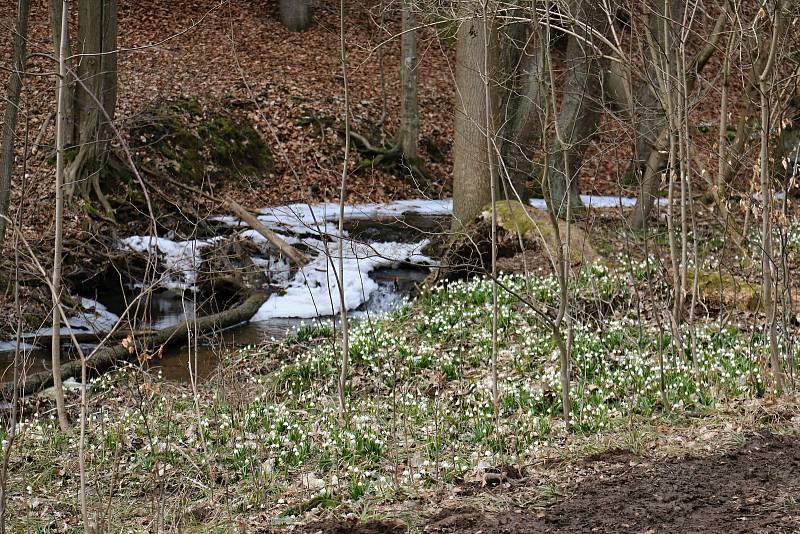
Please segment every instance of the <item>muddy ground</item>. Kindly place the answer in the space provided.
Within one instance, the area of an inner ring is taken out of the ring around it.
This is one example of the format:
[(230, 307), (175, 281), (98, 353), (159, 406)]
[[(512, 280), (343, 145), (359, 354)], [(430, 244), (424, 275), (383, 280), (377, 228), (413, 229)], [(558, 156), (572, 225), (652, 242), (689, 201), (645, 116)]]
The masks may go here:
[[(597, 469), (595, 473), (567, 492), (567, 496), (548, 506), (498, 512), (486, 512), (474, 507), (450, 506), (414, 526), (427, 533), (503, 534), (556, 532), (651, 533), (768, 533), (800, 531), (800, 437), (778, 437), (767, 433), (751, 436), (741, 447), (730, 452), (704, 457), (688, 457), (652, 464), (626, 451), (611, 451), (583, 459)], [(322, 522), (305, 526), (300, 532), (373, 534), (406, 532), (410, 526), (398, 521), (375, 521), (367, 523)]]

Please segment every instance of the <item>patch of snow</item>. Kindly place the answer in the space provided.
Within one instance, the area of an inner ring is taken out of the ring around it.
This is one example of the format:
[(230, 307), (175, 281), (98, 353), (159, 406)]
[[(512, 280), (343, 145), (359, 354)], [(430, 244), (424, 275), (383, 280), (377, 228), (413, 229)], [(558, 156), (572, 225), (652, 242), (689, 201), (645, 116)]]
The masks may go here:
[[(339, 246), (333, 243), (329, 244), (327, 253), (322, 248), (322, 242), (316, 241), (320, 251), (310, 262), (299, 270), (281, 295), (273, 294), (251, 320), (262, 321), (277, 317), (284, 318), (288, 317), (307, 318), (336, 315), (341, 309), (337, 275)], [(367, 244), (345, 241), (344, 246), (344, 261), (343, 278), (346, 309), (351, 310), (357, 308), (367, 301), (378, 287), (378, 283), (369, 277), (369, 273), (376, 268), (393, 266), (405, 261), (414, 262), (429, 262), (430, 259), (418, 253), (429, 242), (425, 241), (411, 244), (391, 242)], [(307, 240), (309, 245), (316, 240)]]
[[(285, 288), (282, 294), (273, 294), (252, 319), (257, 322), (275, 318), (309, 318), (335, 315), (340, 312), (337, 277), (335, 271), (338, 265), (338, 242), (332, 238), (338, 235), (339, 205), (335, 203), (307, 204), (300, 203), (261, 209), (257, 216), (260, 222), (280, 235), (289, 245), (303, 245), (311, 260), (290, 278), (290, 265), (276, 254), (267, 239), (235, 217), (223, 216), (213, 219), (227, 225), (244, 228), (240, 235), (256, 244), (263, 254), (252, 258), (253, 263), (272, 275), (271, 282)], [(355, 310), (374, 297), (369, 309), (389, 309), (396, 306), (399, 295), (382, 294), (378, 283), (368, 276), (374, 269), (396, 265), (401, 262), (432, 263), (431, 259), (418, 254), (428, 242), (410, 243), (385, 242), (361, 243), (347, 240), (345, 244), (344, 287), (347, 310)], [(158, 252), (167, 271), (164, 286), (182, 289), (193, 288), (197, 278), (196, 270), (201, 262), (200, 250), (217, 240), (174, 241), (166, 238), (132, 236), (122, 241), (122, 247), (141, 252)], [(371, 203), (346, 206), (343, 213), (346, 219), (379, 219), (399, 218), (407, 214), (446, 216), (452, 213), (453, 204), (451, 199), (440, 200), (412, 199), (381, 204)], [(634, 207), (637, 199), (613, 196), (581, 195), (582, 203), (592, 208)], [(530, 205), (539, 209), (547, 209), (544, 199), (530, 199)], [(667, 199), (658, 199), (659, 204), (667, 203)]]
[[(102, 304), (94, 300), (86, 298), (81, 298), (81, 310), (75, 315), (68, 318), (69, 328), (65, 325), (60, 327), (60, 334), (63, 336), (69, 336), (70, 329), (74, 332), (96, 332), (101, 333), (110, 331), (116, 324), (119, 320), (119, 316), (111, 312)], [(25, 339), (34, 339), (40, 337), (47, 337), (52, 335), (52, 327), (44, 327), (30, 333), (26, 333), (21, 336)]]
[[(637, 201), (636, 197), (624, 197), (596, 195), (580, 195), (581, 200), (585, 206), (590, 208), (601, 209), (624, 207), (634, 207)], [(529, 204), (534, 208), (544, 210), (548, 208), (544, 199), (535, 198), (529, 200)], [(659, 205), (665, 205), (669, 202), (667, 198), (660, 198), (655, 201)]]
[[(773, 200), (779, 201), (783, 201), (785, 198), (785, 193), (783, 192), (777, 191), (772, 194)], [(761, 193), (753, 193), (752, 198), (758, 202), (762, 202), (763, 197)]]
[(86, 298), (81, 298), (81, 305), (83, 309), (77, 316), (69, 318), (70, 325), (74, 327), (84, 327), (97, 332), (109, 332), (116, 324), (119, 320), (119, 316), (111, 312), (102, 304), (94, 300)]
[(221, 238), (215, 238), (204, 240), (174, 241), (166, 238), (147, 236), (132, 236), (121, 240), (121, 247), (142, 253), (151, 253), (158, 252), (166, 270), (165, 274), (166, 279), (161, 285), (168, 288), (183, 290), (193, 288), (196, 281), (196, 270), (201, 262), (201, 256), (200, 249), (209, 246)]
[[(310, 205), (299, 203), (260, 209), (258, 219), (272, 230), (299, 235), (337, 234), (338, 230), (337, 226), (330, 223), (339, 219), (339, 205), (335, 203), (326, 203)], [(376, 203), (368, 203), (345, 206), (344, 214), (345, 220), (358, 219), (374, 219), (397, 218), (410, 213), (429, 216), (448, 215), (452, 212), (452, 199), (441, 200), (413, 199), (382, 204)], [(217, 216), (214, 220), (230, 226), (237, 226), (243, 224), (238, 218), (230, 216)]]
[(61, 383), (66, 391), (73, 391), (80, 390), (82, 386), (81, 382), (74, 377), (69, 377)]
[[(0, 341), (0, 352), (15, 352), (17, 348), (17, 344), (16, 340), (11, 340), (7, 341)], [(19, 344), (19, 351), (27, 351), (38, 348), (35, 345), (25, 342), (21, 340)], [(25, 335), (23, 334), (21, 339), (25, 339)]]
[[(339, 205), (335, 203), (307, 204), (299, 203), (260, 209), (258, 219), (268, 227), (276, 231), (299, 235), (337, 234), (337, 226), (331, 222), (339, 219)], [(368, 203), (345, 206), (344, 214), (345, 220), (358, 219), (375, 219), (398, 218), (408, 214), (414, 214), (432, 216), (445, 216), (452, 213), (452, 199), (437, 200), (421, 199), (412, 199), (383, 203)], [(636, 203), (636, 197), (626, 197), (595, 195), (581, 195), (582, 202), (589, 207), (599, 209), (622, 207), (633, 207)], [(217, 216), (212, 219), (231, 226), (244, 225), (238, 218), (230, 216)], [(529, 201), (531, 206), (538, 209), (546, 209), (545, 199), (535, 198)], [(669, 199), (661, 198), (656, 201), (660, 205), (665, 205)]]

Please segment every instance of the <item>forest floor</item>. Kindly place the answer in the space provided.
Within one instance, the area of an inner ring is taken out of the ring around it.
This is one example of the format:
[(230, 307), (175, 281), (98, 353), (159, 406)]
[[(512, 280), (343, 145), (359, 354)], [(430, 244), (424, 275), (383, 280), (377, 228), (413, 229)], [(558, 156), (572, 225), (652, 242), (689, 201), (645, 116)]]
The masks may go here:
[[(660, 275), (646, 261), (630, 270), (593, 264), (575, 280), (570, 426), (562, 422), (557, 352), (550, 330), (528, 303), (553, 304), (558, 282), (550, 275), (503, 275), (500, 299), (497, 360), (499, 404), (494, 405), (491, 370), (491, 284), (485, 278), (439, 285), (393, 313), (352, 324), (345, 419), (338, 406), (339, 338), (329, 323), (305, 325), (287, 339), (224, 352), (216, 373), (196, 385), (167, 381), (157, 372), (133, 363), (91, 381), (88, 391), (85, 461), (92, 518), (106, 531), (151, 531), (157, 523), (181, 532), (584, 532), (792, 532), (799, 528), (800, 399), (795, 395), (774, 396), (765, 359), (767, 345), (752, 321), (703, 316), (694, 323), (698, 370), (692, 368), (689, 330), (676, 341), (656, 318), (634, 313), (637, 289), (656, 287), (648, 308), (664, 307), (667, 294)], [(59, 431), (51, 396), (47, 392), (26, 399), (9, 466), (9, 520), (13, 532), (77, 532), (81, 521), (78, 497), (80, 444), (78, 433)], [(72, 383), (67, 397), (70, 420), (79, 422), (79, 394)], [(159, 356), (144, 354), (139, 360), (156, 365)]]
[[(667, 260), (652, 261), (635, 241), (635, 261), (616, 261), (631, 238), (618, 219), (599, 215), (582, 223), (612, 264), (586, 269), (577, 284), (573, 422), (569, 429), (560, 420), (558, 372), (549, 330), (517, 299), (501, 298), (500, 425), (494, 417), (488, 372), (490, 290), (484, 279), (436, 289), (387, 318), (359, 323), (353, 332), (348, 421), (343, 422), (336, 404), (337, 332), (325, 327), (302, 329), (288, 340), (227, 352), (216, 375), (195, 387), (169, 381), (136, 365), (121, 368), (90, 383), (86, 458), (89, 500), (95, 522), (107, 531), (260, 532), (586, 532), (790, 532), (800, 530), (799, 398), (772, 396), (764, 362), (763, 315), (751, 309), (717, 313), (714, 303), (701, 302), (696, 320), (701, 376), (695, 376), (687, 359), (689, 334), (673, 345), (661, 311), (669, 308)], [(124, 133), (162, 103), (187, 98), (208, 110), (229, 113), (255, 127), (269, 147), (275, 167), (268, 173), (221, 182), (203, 181), (203, 187), (255, 209), (282, 203), (336, 201), (343, 160), (339, 128), (344, 111), (336, 6), (323, 1), (311, 32), (291, 35), (278, 23), (276, 2), (160, 1), (120, 1), (120, 86), (118, 119)], [(81, 520), (78, 499), (78, 436), (58, 430), (51, 398), (45, 393), (25, 399), (22, 424), (9, 461), (9, 525), (17, 532), (79, 532)], [(419, 71), (422, 151), (434, 180), (422, 185), (398, 169), (366, 168), (350, 176), (347, 202), (377, 202), (400, 198), (449, 196), (452, 161), (453, 53), (428, 31), (421, 34)], [(44, 132), (25, 165), (25, 185), (15, 181), (12, 205), (22, 211), (22, 232), (47, 267), (53, 243), (52, 126), (45, 126), (53, 107), (53, 76), (28, 76), (21, 111), (29, 140)], [(388, 17), (385, 33), (376, 32), (367, 7), (348, 13), (352, 127), (386, 144), (398, 127), (398, 40), (385, 44), (387, 117), (382, 126), (376, 45), (400, 26), (396, 13)], [(622, 182), (631, 143), (609, 120), (590, 149), (581, 175), (585, 193), (633, 195), (634, 188)], [(75, 283), (98, 268), (77, 252), (92, 247), (96, 258), (112, 254), (122, 228), (89, 217), (79, 202), (67, 209), (67, 273)], [(698, 239), (709, 269), (726, 268), (756, 279), (758, 261), (748, 263), (707, 229), (717, 221), (713, 209), (698, 205)], [(34, 3), (29, 50), (35, 75), (53, 71), (41, 54), (51, 52), (45, 2)], [(184, 196), (159, 182), (160, 206), (178, 218), (220, 215), (220, 206)], [(551, 277), (508, 278), (529, 299), (552, 306), (557, 285)], [(9, 293), (0, 298), (0, 332), (9, 333), (16, 324)], [(26, 273), (40, 300), (34, 322), (46, 316), (49, 298), (36, 273)], [(69, 418), (78, 422), (78, 394), (68, 391)], [(790, 319), (780, 342), (789, 344), (797, 325)], [(656, 228), (654, 242), (665, 246), (666, 233)], [(790, 242), (793, 269), (800, 239)], [(0, 0), (4, 14), (13, 12), (12, 0)], [(713, 258), (705, 249), (726, 250), (727, 256)], [(0, 28), (10, 27), (11, 17), (2, 15)], [(3, 32), (0, 43), (5, 51), (10, 32)]]

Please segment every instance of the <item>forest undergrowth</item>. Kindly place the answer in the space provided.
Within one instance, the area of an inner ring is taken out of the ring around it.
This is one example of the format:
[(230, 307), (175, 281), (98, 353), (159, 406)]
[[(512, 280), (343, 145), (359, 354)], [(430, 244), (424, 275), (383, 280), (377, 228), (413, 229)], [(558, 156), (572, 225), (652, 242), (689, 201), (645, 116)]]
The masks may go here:
[[(170, 529), (197, 530), (286, 526), (332, 512), (366, 519), (408, 501), (468, 495), (485, 487), (515, 487), (532, 477), (539, 482), (524, 484), (529, 501), (545, 501), (558, 495), (576, 474), (568, 462), (612, 448), (656, 458), (693, 451), (701, 454), (736, 445), (757, 427), (793, 434), (800, 425), (795, 396), (774, 397), (768, 377), (768, 344), (758, 326), (747, 327), (708, 310), (675, 338), (655, 310), (668, 307), (668, 286), (654, 258), (617, 264), (597, 262), (582, 269), (572, 280), (571, 393), (572, 417), (568, 425), (562, 420), (558, 352), (549, 326), (540, 313), (557, 305), (559, 288), (556, 276), (508, 274), (499, 278), (497, 370), (499, 402), (495, 407), (491, 372), (492, 284), (488, 277), (439, 284), (422, 292), (418, 299), (385, 316), (363, 319), (351, 330), (346, 414), (337, 407), (337, 383), (341, 360), (336, 328), (328, 323), (307, 324), (285, 339), (226, 353), (217, 375), (195, 386), (164, 381), (157, 372), (132, 364), (91, 382), (85, 455), (92, 515), (103, 531), (150, 529), (155, 521)], [(38, 406), (20, 426), (10, 463), (10, 526), (24, 532), (79, 531), (77, 434), (61, 432), (46, 399), (37, 397)], [(77, 418), (77, 393), (68, 400)]]

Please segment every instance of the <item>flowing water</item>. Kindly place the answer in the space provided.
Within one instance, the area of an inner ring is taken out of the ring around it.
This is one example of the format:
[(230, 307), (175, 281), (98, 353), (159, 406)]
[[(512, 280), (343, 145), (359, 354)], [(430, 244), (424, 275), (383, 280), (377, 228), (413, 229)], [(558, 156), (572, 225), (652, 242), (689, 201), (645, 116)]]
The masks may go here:
[[(98, 345), (92, 332), (107, 332), (119, 316), (126, 315), (125, 330), (140, 331), (155, 330), (177, 325), (188, 317), (220, 311), (213, 301), (198, 305), (194, 290), (188, 282), (194, 279), (186, 266), (173, 261), (171, 273), (163, 287), (151, 291), (138, 307), (128, 307), (137, 295), (139, 284), (128, 284), (122, 288), (107, 284), (102, 287), (85, 288), (84, 305), (88, 311), (77, 320), (69, 319), (73, 329), (79, 335), (83, 352), (88, 355)], [(283, 310), (282, 301), (277, 299), (277, 307), (286, 313), (260, 313), (263, 317), (220, 331), (204, 335), (191, 347), (186, 344), (167, 348), (162, 358), (147, 362), (151, 370), (160, 371), (167, 380), (190, 380), (193, 372), (200, 378), (207, 377), (217, 369), (220, 354), (233, 349), (287, 336), (301, 325), (318, 321), (331, 322), (330, 303), (325, 314), (325, 303), (331, 300), (328, 296), (313, 303), (315, 310), (322, 309), (323, 313), (309, 316), (306, 305), (294, 303), (296, 308)], [(357, 319), (390, 311), (414, 296), (417, 286), (429, 273), (429, 267), (408, 262), (414, 252), (407, 251), (396, 261), (382, 258), (380, 263), (367, 270), (357, 271), (360, 293), (368, 282), (369, 294), (354, 306), (348, 306), (350, 316)], [(403, 216), (372, 218), (354, 217), (347, 222), (347, 235), (351, 244), (365, 245), (373, 252), (392, 243), (391, 250), (410, 243), (415, 251), (428, 234), (442, 231), (447, 222), (441, 215), (412, 213)], [(20, 350), (26, 373), (50, 370), (49, 327), (38, 331), (24, 334)], [(12, 374), (16, 343), (9, 341), (0, 345), (0, 381), (10, 381)], [(64, 338), (62, 360), (77, 358), (77, 353)], [(338, 298), (334, 286), (322, 284), (317, 291)], [(186, 257), (186, 249), (172, 246), (176, 257), (181, 254)], [(268, 262), (270, 256), (266, 254), (252, 259)], [(284, 290), (291, 287), (290, 280), (283, 280)], [(355, 254), (355, 262), (364, 262), (364, 258)], [(280, 288), (273, 297), (282, 299)], [(68, 335), (67, 328), (62, 328), (62, 336)], [(311, 279), (314, 273), (308, 272), (305, 279)], [(338, 304), (332, 307), (338, 312)]]
[[(149, 362), (150, 367), (160, 369), (168, 380), (185, 380), (189, 378), (190, 353), (197, 377), (206, 377), (216, 369), (220, 354), (231, 349), (285, 336), (303, 323), (332, 320), (339, 313), (338, 280), (334, 273), (339, 255), (336, 221), (339, 211), (337, 204), (304, 205), (295, 204), (260, 210), (259, 220), (290, 243), (304, 250), (311, 260), (295, 273), (284, 260), (276, 256), (267, 240), (235, 218), (218, 216), (219, 234), (186, 241), (177, 241), (169, 237), (132, 236), (121, 241), (119, 247), (153, 260), (160, 282), (136, 310), (125, 314), (126, 328), (135, 331), (155, 330), (175, 325), (187, 318), (220, 311), (213, 298), (200, 305), (196, 300), (195, 285), (203, 264), (203, 252), (229, 238), (246, 239), (259, 251), (250, 258), (250, 262), (265, 273), (274, 292), (250, 322), (204, 336), (193, 346), (170, 347), (161, 359)], [(365, 204), (345, 207), (346, 239), (343, 247), (345, 260), (343, 275), (347, 310), (355, 317), (386, 312), (398, 306), (404, 299), (413, 298), (417, 285), (428, 273), (435, 260), (421, 254), (428, 238), (448, 229), (452, 203), (448, 200), (404, 200), (386, 204)], [(81, 348), (89, 354), (99, 341), (93, 332), (107, 332), (123, 314), (142, 284), (141, 280), (128, 280), (121, 288), (119, 283), (84, 288), (83, 310), (69, 322), (86, 343)], [(48, 370), (50, 357), (48, 328), (25, 334), (20, 350), (26, 373)], [(0, 381), (11, 380), (16, 342), (0, 342)], [(636, 199), (582, 196), (584, 203), (594, 208), (616, 208), (632, 205)], [(65, 339), (63, 359), (75, 358), (75, 351)], [(544, 208), (544, 200), (531, 199), (532, 207)]]

